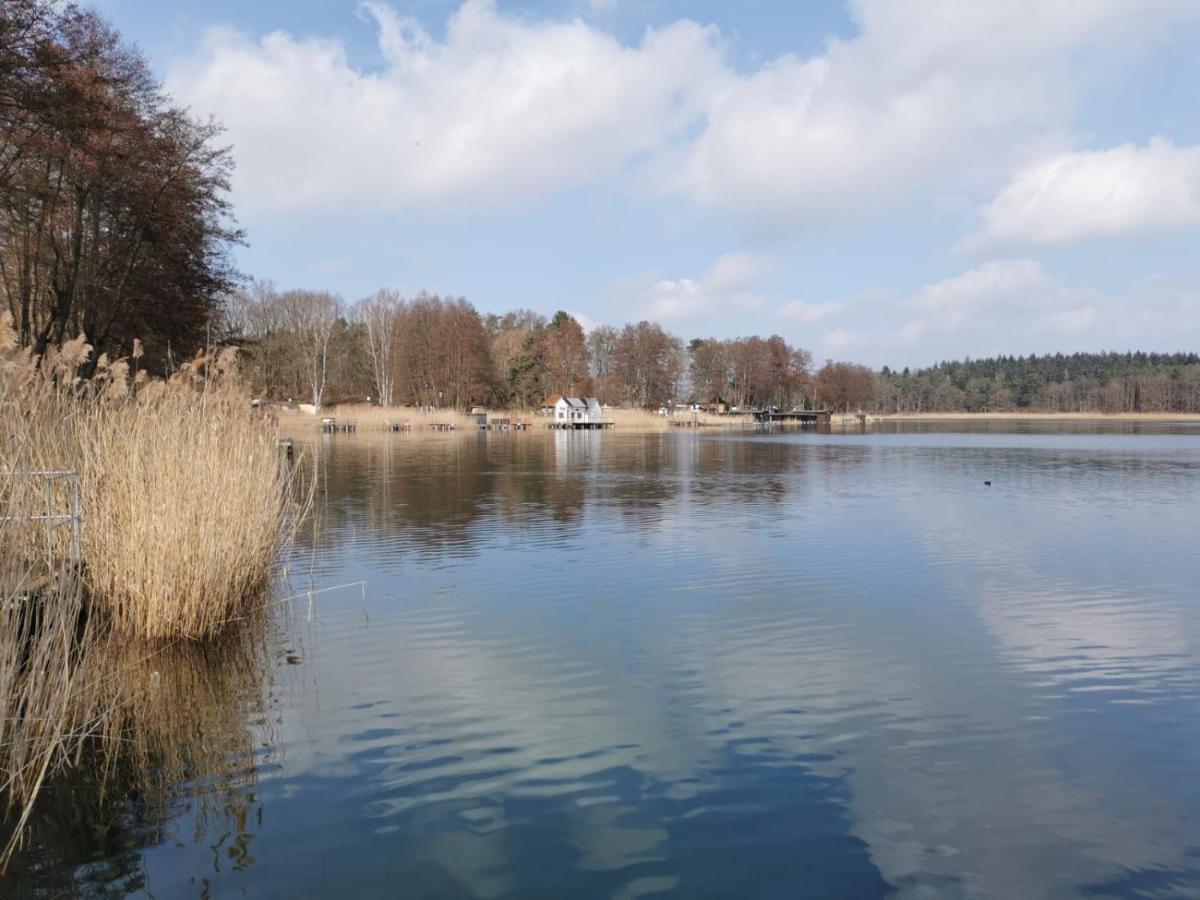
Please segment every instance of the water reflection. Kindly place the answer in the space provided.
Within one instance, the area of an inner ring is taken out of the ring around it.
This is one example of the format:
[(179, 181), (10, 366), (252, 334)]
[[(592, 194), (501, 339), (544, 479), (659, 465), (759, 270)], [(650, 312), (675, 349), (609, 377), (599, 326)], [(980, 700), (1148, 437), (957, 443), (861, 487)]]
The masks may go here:
[[(183, 840), (205, 847), (212, 856), (212, 872), (238, 871), (253, 864), (254, 830), (263, 812), (256, 788), (260, 770), (273, 766), (275, 722), (270, 709), (271, 672), (278, 652), (278, 622), (260, 611), (248, 617), (239, 631), (217, 644), (175, 643), (153, 648), (109, 637), (90, 651), (70, 702), (79, 705), (95, 734), (75, 760), (43, 788), (23, 837), (23, 846), (3, 879), (4, 897), (97, 895), (120, 896), (152, 888), (142, 853), (149, 848)], [(210, 879), (203, 875), (194, 883), (202, 890)], [(3, 824), (5, 840), (15, 820)]]
[[(437, 439), (341, 436), (322, 445), (322, 510), (288, 564), (294, 578), (325, 588), (365, 579), (368, 590), (319, 595), (306, 630), (257, 672), (238, 672), (229, 685), (268, 685), (266, 705), (232, 690), (210, 691), (232, 715), (193, 726), (178, 718), (156, 734), (232, 733), (233, 795), (250, 804), (206, 820), (193, 792), (200, 764), (153, 753), (177, 804), (159, 817), (159, 836), (129, 845), (160, 896), (187, 895), (206, 877), (216, 893), (267, 896), (417, 896), (943, 896), (1184, 895), (1200, 892), (1200, 789), (1192, 771), (1200, 725), (1200, 622), (1195, 615), (1194, 511), (1200, 495), (1200, 440), (1184, 435), (939, 432), (850, 435), (533, 434)], [(114, 866), (122, 853), (77, 845), (59, 859), (104, 859)], [(217, 866), (208, 847), (218, 821), (225, 823)]]

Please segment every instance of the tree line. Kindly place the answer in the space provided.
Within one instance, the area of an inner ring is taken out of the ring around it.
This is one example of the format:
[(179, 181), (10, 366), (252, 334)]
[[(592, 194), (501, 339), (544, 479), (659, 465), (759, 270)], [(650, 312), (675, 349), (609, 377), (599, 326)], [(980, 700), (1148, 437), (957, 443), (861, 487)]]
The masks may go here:
[(259, 281), (229, 295), (224, 302), (221, 340), (242, 347), (244, 366), (259, 394), (272, 399), (299, 400), (318, 406), (368, 399), (381, 404), (465, 408), (475, 405), (535, 408), (554, 395), (595, 396), (605, 403), (650, 408), (676, 403), (722, 403), (728, 408), (831, 406), (845, 409), (868, 402), (875, 393), (874, 373), (860, 366), (830, 362), (814, 373), (811, 354), (779, 336), (682, 340), (655, 323), (642, 320), (619, 327), (600, 325), (587, 332), (573, 316), (561, 310), (551, 317), (526, 309), (481, 315), (468, 300), (421, 293), (408, 299), (387, 288), (349, 305), (327, 291), (277, 290), (271, 283)]
[(940, 363), (926, 369), (894, 371), (885, 367), (877, 378), (876, 409), (887, 413), (1036, 411), (1124, 413), (1135, 412), (1200, 412), (1200, 355), (1190, 353), (1107, 352), (1001, 357)]
[(243, 237), (233, 221), (227, 195), (232, 164), (229, 150), (218, 143), (219, 129), (214, 123), (196, 121), (169, 101), (142, 56), (94, 12), (46, 0), (5, 0), (0, 7), (0, 291), (23, 344), (38, 353), (81, 333), (96, 350), (82, 375), (106, 353), (113, 357), (130, 353), (137, 338), (147, 347), (142, 367), (162, 371), (204, 346), (222, 297), (237, 284), (228, 251)]

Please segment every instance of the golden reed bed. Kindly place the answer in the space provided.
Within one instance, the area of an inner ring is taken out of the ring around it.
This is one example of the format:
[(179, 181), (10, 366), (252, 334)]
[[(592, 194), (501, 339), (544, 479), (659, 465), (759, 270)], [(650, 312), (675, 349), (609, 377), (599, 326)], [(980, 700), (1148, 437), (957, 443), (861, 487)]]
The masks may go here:
[(0, 315), (0, 812), (17, 810), (14, 842), (45, 779), (77, 758), (88, 741), (118, 720), (123, 696), (105, 693), (95, 676), (123, 647), (138, 646), (156, 654), (166, 647), (210, 639), (244, 623), (274, 577), (279, 549), (305, 506), (295, 471), (279, 448), (275, 428), (253, 412), (237, 374), (233, 350), (193, 360), (164, 382), (137, 372), (138, 352), (129, 360), (98, 359), (92, 379), (77, 378), (92, 349), (80, 338), (38, 359), (17, 346), (10, 318)]

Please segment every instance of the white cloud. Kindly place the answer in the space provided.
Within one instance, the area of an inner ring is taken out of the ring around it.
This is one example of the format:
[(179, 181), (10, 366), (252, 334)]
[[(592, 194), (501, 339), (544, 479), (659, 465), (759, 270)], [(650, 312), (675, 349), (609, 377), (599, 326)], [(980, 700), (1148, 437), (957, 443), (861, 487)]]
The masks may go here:
[(434, 41), (419, 24), (376, 2), (362, 7), (377, 25), (385, 64), (377, 73), (354, 68), (340, 42), (273, 33), (257, 41), (227, 30), (210, 30), (198, 54), (170, 66), (167, 89), (198, 113), (214, 115), (227, 126), (236, 154), (235, 196), (241, 206), (259, 210), (398, 209), (525, 200), (612, 174), (638, 155), (657, 150), (697, 118), (724, 71), (714, 31), (686, 21), (647, 31), (639, 47), (624, 47), (610, 35), (582, 21), (550, 22), (501, 16), (492, 0), (467, 0), (448, 22), (444, 41)]
[(961, 274), (932, 283), (897, 301), (882, 298), (855, 303), (853, 320), (831, 321), (817, 348), (819, 357), (839, 357), (876, 365), (928, 365), (940, 359), (1034, 353), (1142, 349), (1173, 351), (1190, 349), (1200, 342), (1200, 283), (1152, 278), (1121, 291), (1107, 292), (1052, 276), (1034, 259), (1008, 259), (989, 262)]
[(1155, 138), (1145, 147), (1126, 145), (1103, 151), (1063, 153), (1023, 168), (981, 212), (982, 229), (963, 244), (969, 249), (1030, 245), (1059, 245), (1094, 238), (1109, 238), (1200, 224), (1200, 147), (1178, 147), (1163, 138)]
[[(168, 87), (180, 100), (226, 124), (237, 156), (236, 201), (249, 211), (457, 209), (535, 201), (555, 191), (637, 169), (653, 194), (681, 195), (757, 229), (814, 226), (856, 217), (925, 193), (940, 197), (974, 193), (1027, 159), (1066, 146), (1064, 131), (1087, 68), (1079, 59), (1110, 43), (1125, 49), (1167, 34), (1182, 14), (1200, 9), (1195, 0), (951, 3), (940, 0), (851, 0), (857, 33), (806, 59), (786, 54), (743, 76), (728, 66), (717, 30), (683, 20), (648, 32), (633, 48), (583, 18), (565, 21), (502, 14), (492, 0), (465, 0), (436, 40), (418, 23), (376, 0), (360, 7), (377, 29), (385, 64), (377, 71), (355, 67), (341, 42), (274, 33), (257, 40), (225, 29), (211, 30), (196, 53), (169, 66)], [(588, 9), (610, 8), (614, 0), (589, 0)]]
[(765, 302), (759, 287), (776, 269), (776, 261), (768, 257), (742, 253), (734, 253), (720, 257), (707, 274), (698, 278), (685, 277), (674, 280), (661, 280), (645, 277), (634, 283), (619, 283), (615, 286), (619, 294), (633, 297), (639, 316), (660, 320), (667, 323), (693, 322), (756, 309)]
[(1081, 79), (1078, 57), (1110, 40), (1125, 47), (1165, 32), (1180, 15), (1198, 9), (1194, 1), (1123, 3), (1116, 0), (1046, 3), (1041, 0), (1009, 0), (1003, 3), (893, 2), (889, 0), (860, 0), (852, 6), (861, 31), (853, 39), (830, 41), (824, 53), (807, 59), (787, 55), (729, 85), (712, 99), (704, 131), (659, 170), (667, 189), (760, 227), (791, 228), (848, 219), (897, 202), (937, 181), (939, 190), (951, 189), (954, 182), (990, 178), (1036, 148), (1058, 142)]
[(804, 324), (816, 324), (841, 312), (846, 308), (846, 304), (840, 301), (826, 301), (815, 303), (808, 303), (794, 299), (783, 304), (779, 308), (779, 315), (786, 319)]
[(998, 306), (1023, 305), (1031, 298), (1043, 296), (1053, 283), (1040, 264), (1028, 259), (992, 261), (958, 276), (924, 287), (910, 305), (929, 315), (943, 329), (957, 328), (973, 317)]

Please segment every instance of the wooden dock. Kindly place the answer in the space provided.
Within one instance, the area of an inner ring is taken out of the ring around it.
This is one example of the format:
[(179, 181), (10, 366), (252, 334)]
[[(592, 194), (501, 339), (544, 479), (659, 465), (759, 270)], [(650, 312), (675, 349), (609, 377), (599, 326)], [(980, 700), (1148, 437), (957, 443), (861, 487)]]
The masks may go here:
[(547, 427), (552, 430), (602, 430), (614, 427), (616, 422), (610, 421), (603, 421), (601, 422), (552, 422), (548, 423)]
[(477, 426), (480, 431), (496, 431), (500, 432), (515, 431), (527, 431), (532, 427), (532, 423), (524, 420), (511, 420), (507, 418), (494, 418), (484, 422), (479, 422)]
[(781, 411), (768, 409), (752, 411), (752, 415), (756, 424), (761, 425), (788, 424), (804, 426), (831, 425), (831, 410), (801, 410)]

